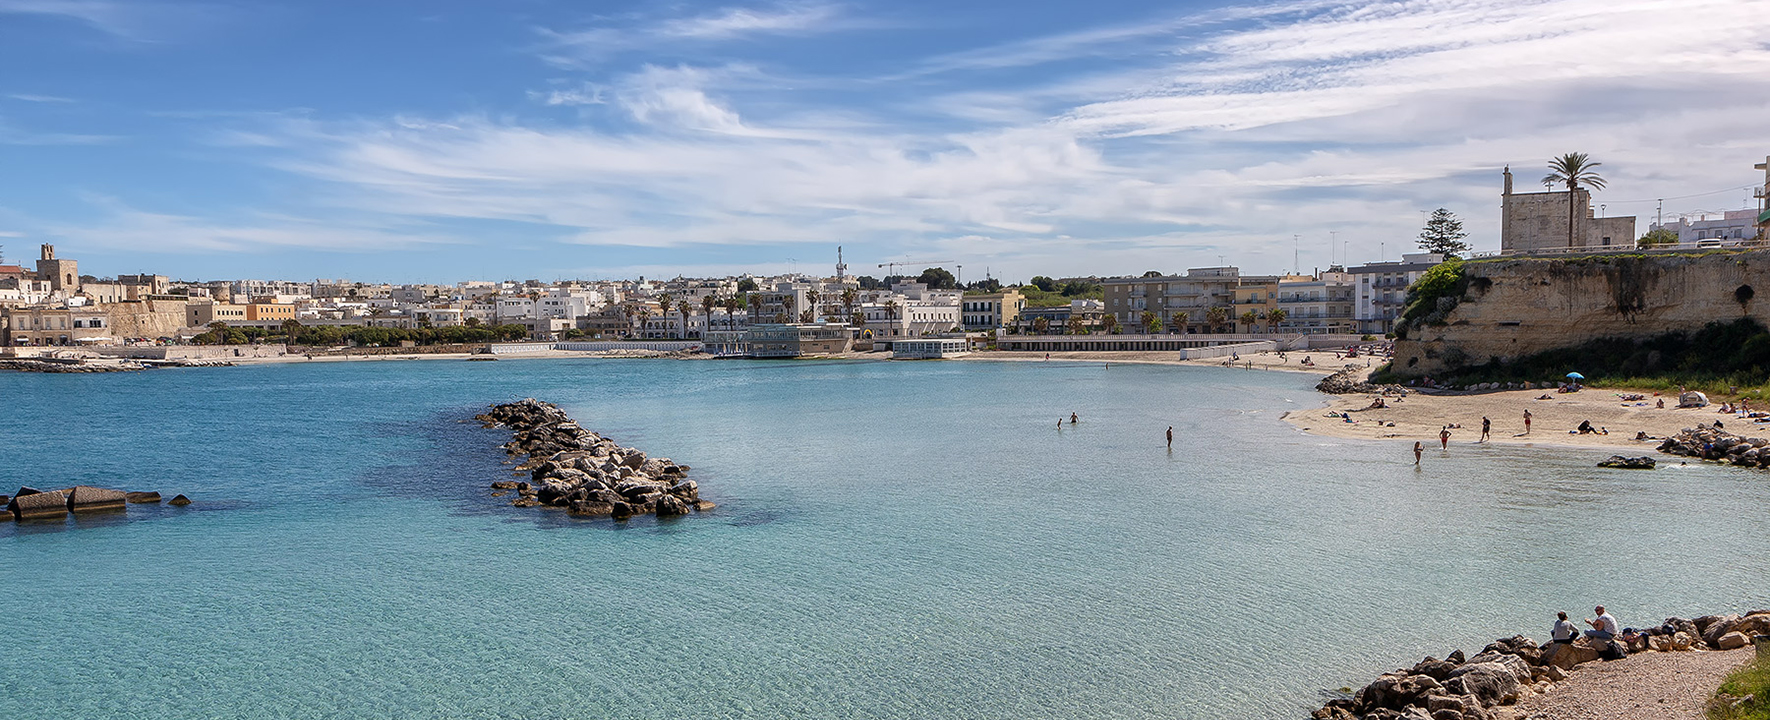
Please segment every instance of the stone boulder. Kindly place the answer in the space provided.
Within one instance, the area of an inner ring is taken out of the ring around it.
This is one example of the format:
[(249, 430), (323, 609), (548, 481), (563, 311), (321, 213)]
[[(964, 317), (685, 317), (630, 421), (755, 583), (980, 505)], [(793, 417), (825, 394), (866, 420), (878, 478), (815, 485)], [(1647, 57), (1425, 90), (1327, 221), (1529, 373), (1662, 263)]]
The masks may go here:
[(1471, 662), (1459, 668), (1456, 674), (1443, 685), (1450, 694), (1474, 696), (1485, 707), (1513, 704), (1518, 700), (1521, 686), (1517, 676), (1509, 667), (1496, 663), (1475, 663)]
[(1613, 455), (1608, 459), (1597, 463), (1598, 467), (1625, 469), (1638, 469), (1651, 470), (1656, 468), (1656, 461), (1651, 457), (1645, 456), (1630, 458), (1619, 455)]
[(1468, 663), (1452, 673), (1451, 677), (1457, 677), (1467, 668), (1475, 665), (1489, 663), (1500, 665), (1510, 671), (1521, 684), (1529, 684), (1533, 679), (1530, 665), (1522, 658), (1517, 655), (1494, 652), (1485, 652), (1474, 657), (1470, 658)]
[(68, 511), (67, 498), (59, 491), (35, 492), (22, 495), (15, 495), (9, 503), (7, 508), (17, 520), (55, 518), (65, 516)]
[(1424, 705), (1427, 697), (1444, 686), (1429, 676), (1415, 675), (1385, 674), (1356, 693), (1355, 700), (1358, 707), (1366, 713), (1381, 708), (1397, 710), (1417, 705)]
[(1744, 647), (1751, 642), (1745, 634), (1738, 632), (1729, 632), (1719, 636), (1713, 646), (1720, 650), (1730, 650)]
[(124, 491), (80, 485), (73, 488), (68, 497), (68, 509), (75, 513), (124, 509), (127, 501)]
[(1469, 695), (1434, 695), (1428, 698), (1427, 708), (1435, 720), (1487, 720), (1490, 716), (1477, 698)]
[(690, 508), (678, 497), (671, 495), (663, 495), (656, 499), (655, 514), (660, 517), (677, 516), (687, 514)]
[(1705, 628), (1701, 622), (1698, 627), (1702, 627), (1702, 640), (1711, 647), (1715, 647), (1720, 637), (1725, 634), (1734, 631), (1735, 627), (1740, 624), (1743, 618), (1736, 614), (1722, 615), (1708, 623)]
[(1599, 656), (1599, 651), (1582, 638), (1572, 643), (1551, 643), (1543, 653), (1542, 658), (1544, 664), (1558, 667), (1564, 670), (1570, 670), (1582, 663), (1597, 660)]
[(186, 506), (191, 504), (192, 502), (188, 497), (182, 494), (177, 494), (168, 503), (169, 505), (176, 506)]
[(125, 493), (125, 498), (128, 503), (139, 504), (158, 504), (162, 499), (161, 495), (156, 491), (137, 491)]
[(1441, 682), (1448, 679), (1458, 665), (1453, 663), (1428, 656), (1408, 671), (1413, 675), (1421, 675), (1431, 677)]

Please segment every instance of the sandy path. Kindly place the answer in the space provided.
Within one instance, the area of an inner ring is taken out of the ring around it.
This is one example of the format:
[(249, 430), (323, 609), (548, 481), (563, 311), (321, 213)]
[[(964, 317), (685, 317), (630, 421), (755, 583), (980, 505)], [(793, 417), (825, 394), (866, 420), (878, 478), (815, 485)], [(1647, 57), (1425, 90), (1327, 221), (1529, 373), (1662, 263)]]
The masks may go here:
[(1755, 651), (1748, 647), (1729, 651), (1691, 652), (1644, 652), (1613, 662), (1593, 662), (1580, 665), (1567, 680), (1557, 684), (1546, 694), (1526, 698), (1510, 710), (1510, 720), (1704, 720), (1704, 705), (1729, 672), (1750, 660)]

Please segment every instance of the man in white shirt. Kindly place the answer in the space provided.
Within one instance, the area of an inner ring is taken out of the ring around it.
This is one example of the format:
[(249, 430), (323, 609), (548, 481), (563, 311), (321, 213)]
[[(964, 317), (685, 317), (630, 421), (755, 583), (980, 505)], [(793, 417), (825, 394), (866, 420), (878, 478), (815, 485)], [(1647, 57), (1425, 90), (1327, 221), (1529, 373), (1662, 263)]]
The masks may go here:
[(1552, 629), (1552, 639), (1554, 643), (1569, 644), (1579, 635), (1579, 630), (1569, 621), (1566, 612), (1557, 612), (1558, 619)]
[(1596, 619), (1587, 619), (1586, 622), (1594, 629), (1585, 631), (1585, 637), (1602, 640), (1610, 640), (1616, 638), (1618, 627), (1615, 620), (1602, 605), (1595, 607)]

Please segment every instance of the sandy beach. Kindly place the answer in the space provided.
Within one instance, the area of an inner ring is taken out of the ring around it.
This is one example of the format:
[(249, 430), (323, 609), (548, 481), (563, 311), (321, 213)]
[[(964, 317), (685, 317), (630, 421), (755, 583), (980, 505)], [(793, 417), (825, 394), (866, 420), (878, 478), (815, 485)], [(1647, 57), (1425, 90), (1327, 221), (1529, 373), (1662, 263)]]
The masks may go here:
[[(1483, 416), (1493, 421), (1489, 443), (1597, 447), (1652, 453), (1660, 439), (1699, 424), (1723, 421), (1727, 430), (1751, 435), (1756, 424), (1746, 419), (1717, 412), (1717, 407), (1679, 409), (1673, 396), (1663, 409), (1657, 407), (1659, 397), (1647, 392), (1645, 401), (1624, 401), (1617, 396), (1630, 391), (1589, 387), (1577, 393), (1560, 394), (1540, 389), (1430, 395), (1411, 391), (1405, 398), (1385, 398), (1386, 408), (1370, 409), (1374, 394), (1326, 396), (1324, 407), (1288, 412), (1284, 420), (1309, 433), (1334, 437), (1408, 442), (1419, 440), (1436, 449), (1440, 430), (1448, 425), (1461, 425), (1451, 429), (1451, 447), (1479, 442)], [(1609, 434), (1571, 434), (1583, 420), (1607, 430)], [(1530, 432), (1526, 434), (1522, 414), (1528, 409), (1532, 416)], [(1645, 431), (1654, 440), (1636, 440), (1636, 433)]]
[[(971, 353), (958, 359), (971, 361), (1058, 362), (1083, 362), (1223, 367), (1228, 358), (1216, 358), (1193, 360), (1184, 360), (1174, 351), (1055, 351), (1050, 353), (1027, 351), (988, 351)], [(1287, 354), (1282, 361), (1276, 353), (1244, 355), (1234, 362), (1234, 369), (1302, 372), (1325, 376), (1349, 361), (1336, 358), (1332, 351), (1313, 351)], [(1303, 363), (1303, 358), (1309, 358), (1313, 366)]]

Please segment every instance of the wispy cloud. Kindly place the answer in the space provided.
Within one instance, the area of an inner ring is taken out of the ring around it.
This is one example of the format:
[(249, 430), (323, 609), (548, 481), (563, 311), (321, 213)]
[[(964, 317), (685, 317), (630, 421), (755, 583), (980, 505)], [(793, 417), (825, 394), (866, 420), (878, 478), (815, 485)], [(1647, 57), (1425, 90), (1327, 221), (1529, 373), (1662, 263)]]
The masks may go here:
[(605, 26), (563, 31), (545, 28), (538, 30), (545, 40), (546, 57), (557, 64), (569, 66), (605, 60), (613, 56), (640, 50), (654, 50), (666, 45), (725, 42), (757, 37), (807, 35), (877, 25), (845, 14), (840, 6), (820, 3), (795, 3), (758, 7), (733, 7), (697, 15), (648, 20), (622, 26)]
[(0, 0), (0, 15), (31, 15), (63, 18), (76, 21), (117, 38), (137, 42), (157, 42), (213, 24), (236, 14), (232, 9), (220, 5), (134, 0), (115, 2), (107, 0)]
[(64, 97), (46, 95), (30, 94), (10, 94), (6, 96), (12, 99), (26, 102), (41, 103), (63, 104), (76, 102), (73, 99)]
[(95, 145), (111, 143), (121, 140), (120, 136), (89, 134), (49, 132), (36, 132), (17, 127), (7, 122), (5, 118), (0, 117), (0, 145), (19, 145), (23, 146), (44, 145)]
[(427, 245), (459, 243), (457, 239), (409, 222), (389, 225), (373, 222), (325, 221), (278, 215), (252, 214), (231, 223), (212, 218), (143, 211), (108, 196), (86, 195), (95, 212), (92, 221), (81, 223), (45, 223), (37, 234), (65, 238), (81, 245), (142, 252), (188, 253), (193, 252), (258, 252), (279, 249), (304, 249), (343, 252), (367, 252), (413, 248)]

